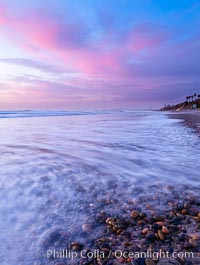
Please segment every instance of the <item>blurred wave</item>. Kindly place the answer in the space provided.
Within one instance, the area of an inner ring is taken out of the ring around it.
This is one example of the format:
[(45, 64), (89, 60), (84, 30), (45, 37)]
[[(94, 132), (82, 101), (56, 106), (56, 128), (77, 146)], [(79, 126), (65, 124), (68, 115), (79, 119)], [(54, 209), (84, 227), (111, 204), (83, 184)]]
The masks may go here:
[[(64, 112), (24, 111), (20, 112), (0, 112), (0, 116), (9, 118), (0, 120), (0, 232), (0, 262), (5, 265), (18, 264), (30, 265), (34, 264), (36, 251), (41, 244), (41, 237), (54, 227), (68, 231), (72, 240), (85, 240), (80, 233), (80, 225), (91, 218), (91, 212), (95, 207), (95, 203), (105, 198), (105, 202), (110, 198), (116, 202), (110, 206), (105, 203), (105, 209), (115, 214), (125, 207), (123, 202), (142, 194), (153, 192), (151, 185), (165, 183), (178, 187), (186, 185), (195, 191), (199, 182), (200, 165), (197, 160), (200, 155), (200, 144), (198, 136), (192, 133), (190, 129), (182, 125), (179, 120), (169, 118), (161, 112), (130, 111)], [(50, 264), (42, 262), (38, 264)], [(33, 119), (28, 117), (38, 117)]]
[[(105, 114), (109, 114), (119, 112), (125, 112), (125, 110), (106, 110), (88, 111), (54, 111), (30, 110), (20, 110), (18, 111), (0, 111), (0, 118), (10, 118), (29, 117), (38, 117), (57, 116), (62, 116), (81, 115), (90, 115)], [(126, 112), (128, 112), (127, 110)]]

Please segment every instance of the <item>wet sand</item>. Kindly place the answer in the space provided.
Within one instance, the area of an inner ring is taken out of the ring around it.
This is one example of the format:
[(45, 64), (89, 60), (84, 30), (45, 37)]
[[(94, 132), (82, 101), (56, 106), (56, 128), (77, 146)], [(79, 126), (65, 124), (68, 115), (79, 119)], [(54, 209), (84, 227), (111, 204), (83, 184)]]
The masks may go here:
[(195, 111), (178, 112), (173, 112), (169, 114), (170, 118), (179, 119), (183, 120), (183, 123), (187, 126), (192, 129), (199, 134), (200, 134), (200, 111), (197, 111), (193, 110)]
[[(146, 265), (165, 265), (174, 264), (181, 265), (200, 264), (200, 204), (199, 187), (197, 184), (196, 191), (191, 187), (181, 184), (177, 187), (161, 184), (149, 186), (147, 191), (146, 189), (133, 190), (133, 199), (127, 200), (127, 196), (116, 191), (114, 196), (111, 196), (113, 190), (119, 188), (113, 184), (108, 191), (104, 191), (98, 200), (98, 194), (92, 193), (93, 200), (91, 203), (83, 202), (83, 207), (87, 212), (90, 217), (87, 222), (77, 224), (76, 229), (69, 231), (58, 231), (58, 242), (54, 242), (49, 234), (47, 240), (43, 237), (42, 241), (48, 244), (42, 249), (46, 253), (47, 249), (54, 249), (56, 244), (58, 249), (64, 249), (67, 245), (68, 255), (67, 259), (59, 259), (56, 261), (52, 255), (49, 259), (56, 265), (73, 264), (81, 264), (85, 265), (94, 264), (100, 265), (123, 264)], [(186, 113), (173, 113), (168, 115), (172, 118), (182, 119), (184, 124), (198, 133), (200, 133), (200, 112), (188, 112)], [(193, 257), (187, 258), (174, 257), (164, 258), (161, 253), (168, 253), (169, 256), (177, 252), (187, 255), (192, 252)], [(146, 258), (133, 258), (131, 255), (142, 252), (151, 253), (155, 258), (150, 257)], [(81, 257), (82, 250), (85, 253), (93, 253), (93, 257)], [(70, 254), (75, 252), (77, 256), (76, 260), (72, 260)], [(77, 235), (83, 240), (79, 241), (73, 241)], [(113, 209), (119, 209), (114, 214)], [(126, 186), (120, 188), (126, 190)], [(47, 260), (45, 264), (49, 264)]]
[[(7, 265), (13, 264), (28, 265), (92, 265), (130, 264), (141, 265), (200, 264), (199, 256), (200, 248), (200, 215), (199, 174), (200, 170), (197, 159), (199, 154), (198, 139), (187, 127), (181, 126), (179, 122), (169, 119), (164, 113), (154, 113), (146, 114), (132, 115), (97, 116), (73, 118), (55, 118), (57, 126), (52, 127), (52, 119), (16, 119), (16, 129), (13, 124), (13, 120), (7, 121), (5, 128), (1, 130), (1, 140), (2, 164), (1, 168), (2, 188), (0, 192), (1, 204), (3, 211), (0, 224), (4, 233), (2, 251), (9, 255), (0, 256), (1, 263)], [(159, 260), (134, 258), (132, 253), (138, 254), (143, 252), (160, 253), (186, 252), (193, 253), (194, 257), (185, 260), (173, 258), (165, 259), (157, 255)], [(61, 252), (67, 250), (67, 258), (57, 255), (53, 256), (53, 251)], [(12, 176), (13, 182), (7, 182), (8, 176)], [(8, 129), (13, 131), (8, 137)], [(81, 250), (85, 256), (81, 258)], [(72, 260), (72, 255), (78, 256)]]

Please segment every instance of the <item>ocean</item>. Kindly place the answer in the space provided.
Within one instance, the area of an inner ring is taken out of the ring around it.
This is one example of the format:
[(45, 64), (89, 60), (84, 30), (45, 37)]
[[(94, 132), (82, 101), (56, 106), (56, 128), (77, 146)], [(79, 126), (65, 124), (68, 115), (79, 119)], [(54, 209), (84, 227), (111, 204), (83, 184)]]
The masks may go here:
[[(0, 111), (0, 243), (0, 263), (4, 265), (21, 265), (54, 264), (58, 260), (47, 259), (45, 255), (46, 249), (53, 246), (67, 244), (72, 241), (77, 241), (90, 247), (97, 238), (106, 233), (101, 224), (95, 226), (95, 222), (98, 223), (97, 216), (98, 209), (114, 216), (122, 214), (129, 202), (139, 197), (143, 197), (166, 191), (166, 187), (170, 186), (180, 192), (187, 186), (191, 194), (197, 194), (199, 189), (200, 165), (198, 161), (200, 154), (200, 137), (178, 119), (170, 119), (167, 114), (157, 111), (130, 111), (63, 112), (33, 111)], [(91, 224), (93, 231), (89, 236), (89, 231), (80, 231), (83, 223)], [(65, 232), (65, 239), (59, 239), (59, 231)], [(158, 197), (156, 198), (157, 205), (164, 207)]]

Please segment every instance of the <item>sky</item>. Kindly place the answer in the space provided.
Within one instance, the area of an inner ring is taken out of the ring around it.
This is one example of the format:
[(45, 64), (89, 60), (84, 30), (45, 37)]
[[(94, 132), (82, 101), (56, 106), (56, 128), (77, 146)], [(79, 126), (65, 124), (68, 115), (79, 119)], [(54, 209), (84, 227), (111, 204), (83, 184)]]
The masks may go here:
[(167, 104), (171, 104), (185, 100), (186, 96), (196, 93), (200, 94), (200, 0), (194, 0), (58, 0), (0, 0), (0, 109), (10, 110), (19, 109), (60, 109), (64, 110), (132, 108), (157, 108)]

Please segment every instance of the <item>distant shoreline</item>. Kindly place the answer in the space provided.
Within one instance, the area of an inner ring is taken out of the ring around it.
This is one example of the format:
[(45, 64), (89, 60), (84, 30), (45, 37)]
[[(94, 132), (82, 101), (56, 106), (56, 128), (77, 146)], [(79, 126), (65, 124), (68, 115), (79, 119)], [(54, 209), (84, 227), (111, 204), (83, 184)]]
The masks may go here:
[[(195, 96), (197, 98), (194, 98), (194, 96), (186, 97), (186, 101), (179, 103), (178, 103), (174, 105), (165, 105), (162, 109), (161, 107), (160, 111), (177, 111), (194, 110), (200, 110), (200, 95), (198, 95), (198, 99), (196, 94), (194, 94)], [(192, 97), (192, 100), (189, 99)]]

